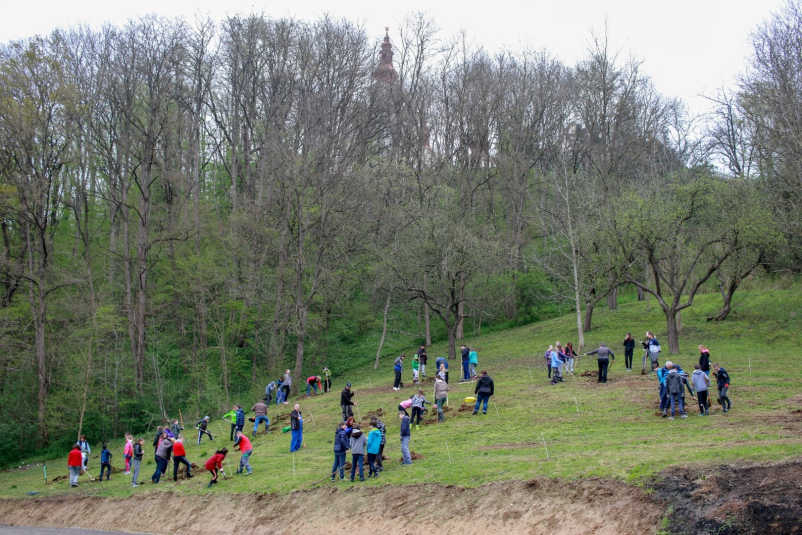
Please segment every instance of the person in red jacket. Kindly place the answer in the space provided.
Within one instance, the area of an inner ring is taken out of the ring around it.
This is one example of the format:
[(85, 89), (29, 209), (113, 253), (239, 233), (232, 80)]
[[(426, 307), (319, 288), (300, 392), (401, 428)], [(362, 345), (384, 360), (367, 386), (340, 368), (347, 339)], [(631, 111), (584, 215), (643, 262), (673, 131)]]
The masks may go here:
[(83, 459), (80, 445), (76, 443), (73, 447), (68, 456), (68, 466), (70, 478), (70, 488), (78, 487), (78, 480), (83, 463)]
[(225, 476), (225, 473), (222, 469), (222, 463), (229, 450), (225, 447), (216, 451), (215, 455), (208, 459), (205, 464), (205, 468), (212, 474), (212, 478), (207, 487), (207, 488), (211, 488), (212, 484), (217, 484), (218, 475), (221, 471)]
[(183, 463), (186, 467), (186, 478), (192, 478), (191, 469), (191, 465), (186, 458), (186, 452), (183, 443), (183, 437), (179, 437), (173, 446), (174, 476), (174, 481), (177, 481), (177, 476), (179, 464)]
[(244, 468), (246, 471), (245, 475), (251, 475), (252, 469), (249, 463), (249, 458), (253, 451), (251, 443), (247, 436), (246, 437), (241, 431), (237, 431), (236, 438), (234, 445), (235, 449), (239, 449), (241, 456), (237, 473), (242, 474)]

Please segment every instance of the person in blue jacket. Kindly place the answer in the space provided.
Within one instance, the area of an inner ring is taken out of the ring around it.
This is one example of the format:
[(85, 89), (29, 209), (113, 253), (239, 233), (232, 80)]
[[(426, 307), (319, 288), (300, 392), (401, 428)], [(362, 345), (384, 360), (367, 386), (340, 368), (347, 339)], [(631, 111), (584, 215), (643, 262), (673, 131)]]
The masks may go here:
[(106, 476), (108, 482), (110, 478), (111, 468), (111, 460), (112, 454), (107, 448), (106, 444), (103, 444), (100, 457), (101, 465), (101, 470), (99, 479), (102, 481), (104, 470), (106, 470)]
[(368, 435), (366, 451), (367, 451), (367, 457), (369, 468), (369, 472), (368, 477), (378, 478), (379, 474), (377, 469), (376, 460), (381, 448), (382, 436), (381, 430), (372, 422), (371, 424), (375, 427)]
[(334, 463), (332, 467), (331, 480), (334, 483), (336, 474), (339, 470), (340, 482), (344, 481), (344, 469), (346, 461), (346, 452), (350, 447), (350, 443), (346, 428), (346, 422), (342, 421), (335, 431), (334, 444)]

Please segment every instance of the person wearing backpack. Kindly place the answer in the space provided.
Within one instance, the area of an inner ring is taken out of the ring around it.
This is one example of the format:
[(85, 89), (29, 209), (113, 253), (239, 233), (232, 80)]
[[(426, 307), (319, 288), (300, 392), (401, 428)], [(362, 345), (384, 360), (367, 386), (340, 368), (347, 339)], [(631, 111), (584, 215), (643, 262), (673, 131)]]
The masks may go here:
[(695, 364), (695, 369), (692, 375), (691, 380), (696, 391), (698, 405), (701, 413), (697, 416), (705, 416), (709, 415), (709, 412), (707, 404), (708, 396), (708, 391), (710, 380), (706, 373), (702, 370), (702, 366), (699, 364)]
[(668, 372), (666, 379), (666, 387), (668, 392), (671, 408), (669, 420), (675, 420), (675, 414), (681, 415), (681, 418), (686, 418), (687, 416), (684, 410), (681, 393), (684, 387), (677, 369), (673, 365), (669, 366), (667, 363)]
[(659, 364), (659, 356), (661, 352), (661, 347), (658, 340), (655, 336), (652, 331), (648, 331), (646, 334), (647, 341), (646, 344), (652, 364), (657, 363)]
[(732, 404), (727, 394), (730, 386), (730, 377), (726, 370), (717, 363), (713, 367), (715, 371), (714, 374), (717, 380), (718, 396), (718, 403), (723, 406), (723, 411), (727, 412), (732, 408)]

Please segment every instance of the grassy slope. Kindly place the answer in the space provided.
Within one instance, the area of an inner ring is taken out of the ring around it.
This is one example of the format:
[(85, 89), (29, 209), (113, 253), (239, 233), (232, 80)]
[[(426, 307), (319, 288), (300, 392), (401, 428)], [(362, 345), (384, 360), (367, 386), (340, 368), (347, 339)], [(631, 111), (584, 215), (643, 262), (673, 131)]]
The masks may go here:
[[(575, 377), (558, 386), (548, 385), (541, 355), (550, 342), (576, 340), (575, 317), (571, 315), (466, 341), (480, 351), (480, 369), (488, 369), (496, 382), (496, 392), (488, 416), (472, 416), (467, 412), (449, 412), (446, 424), (423, 426), (412, 434), (411, 449), (425, 457), (410, 467), (395, 466), (399, 453), (397, 416), (388, 418), (388, 461), (382, 477), (368, 485), (431, 482), (472, 486), (496, 480), (529, 478), (542, 475), (568, 478), (602, 476), (638, 482), (650, 474), (675, 464), (709, 465), (740, 460), (776, 461), (802, 454), (799, 423), (788, 422), (786, 416), (800, 405), (800, 373), (796, 356), (802, 341), (802, 297), (796, 291), (751, 291), (735, 295), (735, 314), (720, 325), (704, 321), (721, 304), (716, 295), (703, 295), (683, 316), (682, 354), (671, 358), (690, 370), (697, 359), (696, 345), (704, 342), (711, 350), (712, 360), (726, 366), (732, 377), (733, 412), (699, 419), (691, 409), (689, 419), (670, 421), (655, 417), (656, 382), (635, 372), (624, 373), (622, 353), (610, 372), (610, 384), (600, 385), (578, 373), (596, 367), (593, 358), (581, 358)], [(334, 393), (301, 402), (303, 413), (315, 421), (306, 423), (306, 448), (295, 454), (295, 474), (289, 447), (290, 434), (275, 433), (255, 439), (254, 475), (221, 482), (215, 492), (265, 491), (282, 493), (308, 486), (328, 473), (332, 462), (331, 445), (334, 427), (339, 420), (339, 384)], [(654, 306), (647, 313), (645, 303), (630, 303), (614, 311), (598, 311), (594, 330), (586, 337), (589, 348), (603, 340), (618, 351), (625, 331), (634, 332), (636, 339), (648, 329), (654, 330), (667, 350), (662, 312)], [(392, 359), (386, 358), (380, 371), (367, 370), (352, 377), (362, 416), (381, 406), (393, 415), (398, 402), (413, 391), (392, 392)], [(46, 495), (69, 493), (66, 481), (44, 486), (41, 466), (0, 473), (0, 497), (18, 497), (31, 490)], [(205, 473), (192, 481), (131, 489), (129, 477), (116, 473), (110, 483), (88, 485), (82, 475), (80, 493), (120, 496), (156, 489), (203, 493), (208, 477)], [(472, 394), (474, 385), (460, 385), (455, 380), (458, 364), (453, 364), (450, 405), (455, 410), (462, 398)], [(187, 456), (200, 465), (222, 441), (206, 442), (199, 448), (191, 439)], [(149, 437), (141, 479), (148, 479), (154, 468)], [(66, 474), (66, 460), (49, 463), (49, 477)], [(115, 467), (122, 467), (122, 443), (114, 443)], [(433, 356), (445, 354), (442, 343), (428, 353)], [(92, 476), (99, 472), (99, 461), (91, 459)], [(411, 370), (406, 369), (405, 378), (411, 384)], [(278, 413), (289, 413), (288, 406), (281, 406)], [(432, 399), (431, 388), (426, 386), (426, 396)], [(254, 400), (238, 400), (247, 407)], [(211, 430), (221, 431), (215, 420)], [(271, 420), (276, 413), (275, 405), (271, 407)], [(548, 459), (542, 441), (548, 444)], [(223, 423), (225, 439), (229, 428)], [(93, 444), (97, 455), (100, 444)]]

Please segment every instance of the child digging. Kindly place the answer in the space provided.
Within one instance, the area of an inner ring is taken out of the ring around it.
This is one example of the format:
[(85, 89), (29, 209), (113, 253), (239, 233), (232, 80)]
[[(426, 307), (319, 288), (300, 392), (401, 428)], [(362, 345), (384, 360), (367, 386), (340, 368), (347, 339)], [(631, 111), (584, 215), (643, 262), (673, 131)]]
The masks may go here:
[(209, 471), (212, 477), (207, 487), (210, 489), (212, 485), (218, 483), (218, 475), (221, 473), (225, 475), (222, 465), (222, 463), (228, 452), (228, 448), (224, 447), (217, 451), (213, 456), (209, 458), (205, 464), (205, 468)]
[(415, 430), (419, 429), (419, 426), (421, 418), (425, 409), (425, 405), (429, 401), (425, 398), (423, 390), (418, 390), (418, 393), (411, 398), (412, 404), (412, 415), (411, 422), (415, 424)]

